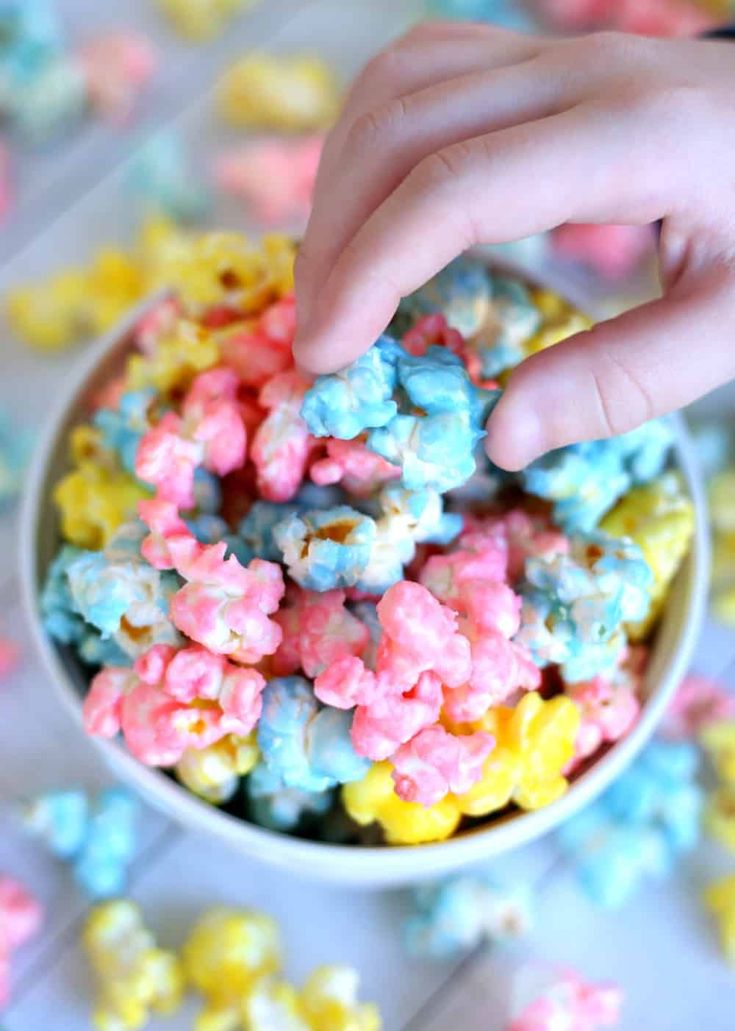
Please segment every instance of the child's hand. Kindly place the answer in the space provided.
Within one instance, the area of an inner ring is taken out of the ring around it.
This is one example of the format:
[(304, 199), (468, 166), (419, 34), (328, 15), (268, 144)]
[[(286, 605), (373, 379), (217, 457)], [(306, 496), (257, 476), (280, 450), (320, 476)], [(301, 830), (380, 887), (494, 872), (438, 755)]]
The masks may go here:
[(638, 224), (664, 219), (660, 250), (665, 296), (530, 358), (517, 369), (491, 419), (487, 447), (492, 459), (506, 468), (519, 468), (546, 450), (572, 442), (623, 432), (656, 415), (681, 406), (735, 375), (735, 44), (726, 42), (664, 41), (608, 33), (567, 40), (541, 39), (469, 24), (425, 24), (373, 59), (354, 85), (342, 115), (327, 142), (319, 174), (313, 212), (297, 264), (296, 282), (300, 328), (295, 348), (299, 363), (312, 372), (333, 371), (366, 350), (390, 320), (401, 296), (411, 293), (469, 245), (510, 241), (571, 221)]

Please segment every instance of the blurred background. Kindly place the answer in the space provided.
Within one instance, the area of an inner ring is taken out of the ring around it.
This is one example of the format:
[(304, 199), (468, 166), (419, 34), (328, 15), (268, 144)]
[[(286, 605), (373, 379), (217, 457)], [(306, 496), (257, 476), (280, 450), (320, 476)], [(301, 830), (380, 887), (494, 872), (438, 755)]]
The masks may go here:
[[(610, 27), (656, 35), (694, 35), (735, 17), (735, 5), (725, 0), (437, 0), (174, 0), (0, 0), (0, 540), (0, 638), (17, 657), (0, 681), (0, 873), (20, 878), (44, 904), (47, 919), (40, 933), (12, 955), (12, 999), (0, 1018), (5, 1031), (37, 1031), (50, 1020), (61, 1031), (88, 1028), (92, 987), (77, 941), (88, 903), (72, 889), (65, 865), (30, 841), (12, 815), (16, 799), (55, 787), (77, 786), (91, 792), (110, 782), (109, 774), (50, 700), (23, 621), (16, 574), (17, 502), (25, 461), (61, 379), (72, 375), (88, 343), (111, 326), (147, 292), (140, 243), (162, 223), (242, 229), (251, 235), (276, 230), (298, 234), (305, 225), (321, 141), (347, 84), (369, 57), (420, 18), (436, 16), (476, 19), (550, 32)], [(356, 965), (363, 979), (362, 996), (379, 1002), (387, 1029), (449, 1027), (500, 1030), (517, 961), (509, 952), (483, 949), (437, 961), (408, 956), (399, 929), (412, 904), (408, 893), (362, 893), (299, 882), (243, 861), (148, 810), (139, 821), (128, 889), (162, 939), (176, 942), (199, 910), (218, 902), (264, 908), (278, 918), (283, 931), (290, 975), (300, 977), (316, 963), (338, 958)], [(649, 879), (617, 912), (601, 912), (584, 897), (550, 841), (543, 841), (502, 863), (537, 895), (537, 920), (519, 952), (578, 967), (592, 980), (614, 979), (627, 994), (621, 1028), (657, 1031), (728, 1031), (734, 1026), (735, 974), (718, 952), (716, 931), (700, 904), (701, 887), (713, 876), (735, 870), (732, 852), (709, 841), (683, 857), (667, 879)], [(552, 277), (600, 317), (621, 310), (656, 292), (652, 231), (621, 227), (564, 227), (553, 234), (510, 245), (512, 258)], [(735, 632), (731, 628), (735, 554), (727, 518), (721, 517), (715, 604), (697, 658), (697, 672), (735, 685)], [(692, 411), (710, 476), (719, 475), (719, 512), (729, 507), (732, 391), (725, 388)], [(191, 1028), (194, 1004), (150, 1028)]]

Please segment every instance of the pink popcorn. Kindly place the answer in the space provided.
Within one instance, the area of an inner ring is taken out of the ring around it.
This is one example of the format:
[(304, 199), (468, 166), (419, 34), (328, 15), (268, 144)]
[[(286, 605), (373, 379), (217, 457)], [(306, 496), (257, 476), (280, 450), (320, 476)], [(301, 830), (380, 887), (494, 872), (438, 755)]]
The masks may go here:
[(202, 458), (202, 450), (199, 444), (182, 436), (182, 423), (180, 417), (172, 412), (167, 412), (158, 423), (146, 432), (138, 446), (135, 462), (135, 472), (139, 479), (155, 487), (158, 497), (184, 509), (194, 508), (194, 473)]
[(27, 891), (21, 883), (8, 875), (0, 875), (0, 1009), (4, 1008), (10, 1000), (10, 962), (12, 952), (31, 938), (38, 932), (43, 920), (43, 909), (39, 901)]
[(8, 676), (15, 668), (18, 662), (20, 653), (18, 645), (14, 642), (8, 639), (0, 638), (0, 681)]
[(316, 677), (314, 684), (315, 695), (326, 705), (341, 709), (348, 709), (358, 706), (368, 707), (375, 701), (383, 682), (379, 684), (374, 672), (366, 667), (362, 660), (355, 656), (346, 656), (334, 662)]
[(696, 674), (689, 674), (681, 683), (665, 715), (661, 730), (662, 734), (673, 740), (682, 740), (696, 737), (707, 725), (735, 718), (735, 695), (724, 685)]
[(120, 400), (127, 389), (126, 378), (124, 373), (105, 382), (99, 389), (92, 392), (86, 402), (90, 411), (95, 412), (100, 409), (105, 408), (116, 410), (119, 408)]
[(241, 466), (245, 459), (247, 436), (238, 397), (238, 378), (231, 369), (217, 368), (202, 373), (194, 379), (183, 403), (181, 416), (169, 411), (142, 437), (136, 453), (135, 470), (139, 478), (155, 487), (159, 499), (171, 502), (183, 510), (194, 507), (194, 476), (196, 468), (201, 466), (222, 477)]
[(506, 1027), (506, 1031), (598, 1031), (598, 1029), (616, 1027), (619, 1021), (622, 1002), (622, 993), (618, 986), (610, 982), (595, 984), (585, 982), (576, 972), (569, 970), (544, 972), (544, 980), (538, 993)]
[(223, 364), (235, 371), (244, 386), (260, 389), (274, 376), (289, 369), (293, 365), (292, 346), (296, 327), (295, 298), (290, 294), (269, 306), (256, 321), (250, 320), (238, 326), (228, 328), (218, 339)]
[(368, 628), (345, 607), (345, 591), (333, 590), (323, 593), (303, 592), (301, 604), (299, 608), (300, 616), (299, 649), (301, 667), (308, 678), (313, 678), (335, 662), (347, 656), (360, 656), (365, 651), (370, 637)]
[(534, 0), (534, 7), (541, 15), (554, 24), (569, 29), (589, 29), (610, 28), (647, 35), (662, 36), (694, 36), (713, 26), (715, 20), (689, 0)]
[(605, 279), (612, 280), (624, 278), (634, 273), (645, 257), (653, 253), (654, 238), (650, 227), (642, 226), (570, 224), (557, 227), (551, 234), (551, 245), (557, 256), (580, 263)]
[(143, 35), (129, 31), (123, 32), (118, 31), (108, 33), (91, 40), (82, 47), (78, 55), (78, 59), (87, 84), (87, 91), (92, 107), (104, 117), (118, 123), (125, 123), (132, 114), (138, 98), (153, 76), (158, 63), (158, 56), (151, 42)]
[(222, 190), (244, 201), (256, 219), (268, 225), (292, 219), (305, 223), (308, 215), (323, 143), (321, 135), (296, 140), (274, 139), (247, 142), (225, 151), (214, 162), (214, 179)]
[(568, 553), (569, 541), (563, 534), (550, 524), (546, 516), (529, 513), (519, 507), (499, 515), (476, 516), (465, 515), (465, 531), (456, 542), (456, 549), (466, 548), (475, 538), (475, 534), (480, 535), (478, 540), (482, 540), (483, 535), (500, 535), (504, 541), (507, 555), (507, 572), (497, 579), (507, 579), (513, 586), (522, 578), (526, 560), (530, 557), (550, 558), (554, 555)]
[(180, 301), (174, 297), (163, 297), (142, 315), (135, 327), (134, 334), (135, 345), (145, 356), (153, 356), (161, 340), (171, 335), (175, 328), (182, 312)]
[(640, 704), (633, 682), (620, 682), (598, 676), (591, 680), (565, 685), (565, 693), (577, 706), (582, 716), (575, 746), (575, 754), (570, 768), (574, 768), (581, 760), (592, 755), (605, 743), (615, 742), (628, 733), (637, 720), (640, 710)]
[(506, 577), (508, 558), (507, 539), (501, 527), (495, 527), (489, 530), (467, 530), (461, 534), (452, 550), (445, 554), (431, 556), (424, 565), (420, 574), (420, 581), (437, 599), (455, 608), (463, 594), (467, 582), (503, 582)]
[(357, 497), (369, 497), (383, 484), (401, 476), (401, 470), (367, 448), (361, 440), (342, 440), (330, 437), (325, 444), (327, 454), (313, 463), (310, 469), (310, 476), (313, 482), (319, 485), (328, 485), (341, 483), (345, 490)]
[(186, 568), (203, 549), (202, 545), (198, 543), (178, 513), (177, 507), (173, 502), (156, 499), (139, 502), (138, 509), (141, 520), (148, 526), (150, 533), (141, 544), (141, 554), (155, 568), (161, 570), (176, 568), (178, 564)]
[(432, 313), (419, 318), (412, 327), (407, 330), (402, 339), (403, 346), (408, 353), (415, 356), (424, 356), (430, 346), (437, 345), (445, 347), (454, 354), (464, 358), (465, 343), (464, 339), (459, 331), (449, 326), (444, 315), (437, 313)]
[(11, 174), (10, 169), (10, 154), (9, 149), (3, 140), (0, 140), (0, 219), (4, 218), (11, 206), (12, 202)]
[(460, 794), (467, 791), (481, 778), (485, 760), (495, 745), (494, 737), (486, 733), (479, 732), (464, 736), (455, 736), (438, 724), (422, 730), (408, 742), (400, 747), (392, 757), (393, 773), (396, 794), (404, 800), (430, 806), (440, 801), (449, 791)]
[(386, 692), (380, 685), (381, 678), (376, 678), (371, 698), (369, 687), (365, 696), (371, 699), (369, 704), (356, 706), (350, 737), (357, 753), (377, 761), (390, 758), (400, 746), (411, 739), (422, 730), (435, 724), (439, 717), (443, 701), (441, 679), (435, 673), (429, 671), (420, 673), (414, 687), (403, 693)]
[(177, 562), (175, 569), (188, 581), (170, 600), (170, 615), (173, 623), (181, 632), (218, 654), (230, 655), (237, 662), (254, 663), (275, 652), (281, 641), (282, 632), (278, 623), (268, 617), (277, 610), (284, 591), (283, 575), (278, 564), (255, 558), (244, 568), (233, 555), (225, 560), (226, 544), (222, 542), (201, 548), (191, 561)]
[(203, 749), (229, 734), (245, 736), (252, 730), (260, 716), (265, 679), (258, 670), (239, 667), (201, 647), (194, 646), (177, 651), (169, 646), (157, 645), (138, 659), (133, 669), (105, 668), (94, 678), (83, 706), (84, 726), (90, 734), (109, 738), (121, 731), (130, 752), (147, 765), (170, 766), (177, 763), (187, 748)]
[(535, 689), (540, 685), (541, 675), (526, 649), (495, 630), (487, 628), (471, 644), (472, 670), (466, 682), (455, 688), (445, 688), (445, 713), (454, 722), (471, 722), (480, 718), (492, 706), (510, 701), (515, 693)]
[(265, 499), (278, 502), (290, 501), (297, 492), (304, 478), (309, 456), (314, 443), (300, 414), (302, 401), (309, 384), (297, 371), (287, 371), (274, 376), (262, 389), (259, 396), (259, 404), (270, 411), (254, 435), (251, 451), (251, 457), (257, 471), (257, 482), (259, 494)]

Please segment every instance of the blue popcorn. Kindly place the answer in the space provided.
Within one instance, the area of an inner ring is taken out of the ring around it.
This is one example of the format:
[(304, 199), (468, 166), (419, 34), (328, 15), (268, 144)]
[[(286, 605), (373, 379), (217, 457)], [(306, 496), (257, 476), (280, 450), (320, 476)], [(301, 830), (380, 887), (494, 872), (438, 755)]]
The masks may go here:
[(493, 311), (499, 323), (491, 344), (485, 345), (481, 343), (478, 349), (483, 377), (493, 378), (519, 364), (526, 356), (526, 346), (528, 341), (541, 326), (542, 317), (526, 287), (520, 282), (496, 276), (493, 285)]
[(30, 80), (52, 59), (60, 54), (64, 46), (64, 39), (60, 20), (55, 5), (48, 0), (3, 0), (0, 4), (0, 107), (6, 110), (8, 94)]
[(468, 952), (484, 942), (503, 943), (518, 939), (529, 932), (532, 922), (532, 902), (530, 890), (524, 885), (503, 885), (487, 873), (471, 871), (434, 884), (422, 885), (413, 894), (414, 910), (404, 923), (403, 938), (407, 951), (413, 955), (444, 960)]
[(599, 799), (562, 825), (557, 834), (558, 845), (572, 864), (579, 886), (592, 901), (605, 908), (615, 908), (626, 902), (648, 877), (662, 877), (671, 872), (681, 855), (694, 847), (699, 839), (703, 793), (696, 781), (699, 759), (696, 747), (689, 743), (654, 741)]
[(117, 409), (103, 408), (97, 411), (92, 420), (95, 427), (101, 431), (103, 447), (117, 454), (123, 468), (134, 475), (136, 454), (141, 440), (150, 427), (150, 410), (158, 395), (156, 390), (151, 387), (124, 393), (121, 397)]
[(490, 314), (493, 289), (491, 275), (486, 265), (478, 260), (463, 256), (453, 261), (422, 287), (401, 301), (399, 307), (399, 314), (413, 321), (421, 316), (434, 313), (442, 313), (449, 325), (457, 330), (466, 338), (473, 337), (486, 322)]
[[(85, 621), (98, 629), (103, 639), (112, 637), (127, 655), (136, 657), (155, 644), (178, 644), (180, 636), (168, 617), (169, 600), (180, 584), (176, 574), (156, 570), (140, 557), (111, 558), (108, 549), (102, 552), (82, 551), (68, 565), (65, 570), (73, 606)], [(123, 549), (130, 547), (131, 539), (126, 529), (123, 536)], [(118, 551), (114, 536), (111, 545), (113, 556)], [(134, 536), (138, 531), (137, 523), (130, 534)]]
[(230, 531), (228, 523), (219, 516), (207, 513), (202, 513), (194, 517), (183, 520), (187, 527), (196, 539), (202, 544), (213, 544), (230, 537)]
[(243, 543), (243, 554), (249, 554), (248, 562), (255, 557), (270, 561), (280, 562), (282, 557), (281, 551), (274, 539), (274, 528), (281, 522), (299, 513), (305, 507), (300, 504), (281, 504), (274, 502), (260, 500), (255, 502), (238, 526), (238, 535)]
[(570, 683), (586, 680), (598, 675), (612, 675), (627, 644), (623, 624), (642, 620), (648, 612), (653, 575), (638, 546), (627, 538), (616, 538), (597, 532), (572, 538), (570, 553), (543, 557), (532, 556), (526, 561), (524, 582), (521, 587), (523, 602), (520, 628), (515, 639), (528, 648), (536, 664), (542, 668), (549, 664), (559, 664), (565, 680)]
[(135, 828), (139, 807), (137, 799), (124, 788), (105, 788), (93, 799), (81, 790), (52, 791), (34, 798), (24, 806), (23, 820), (26, 827), (44, 841), (51, 853), (70, 864), (76, 882), (89, 898), (99, 899), (122, 895), (125, 890), (129, 865), (135, 850)]
[(329, 789), (321, 791), (308, 791), (283, 786), (280, 778), (261, 762), (252, 771), (246, 780), (246, 788), (250, 804), (249, 808), (250, 814), (255, 823), (269, 829), (284, 832), (294, 830), (305, 818), (323, 816), (331, 807), (333, 800), (333, 791)]
[(4, 98), (7, 115), (17, 130), (32, 143), (42, 143), (67, 131), (83, 117), (88, 105), (86, 79), (80, 66), (73, 60), (61, 54), (51, 58), (42, 64), (27, 77), (11, 86)]
[(531, 31), (538, 28), (538, 24), (533, 17), (514, 0), (427, 0), (427, 14), (434, 17), (483, 22), (519, 31)]
[(372, 518), (347, 506), (340, 506), (336, 508), (293, 513), (273, 527), (273, 537), (291, 577), (303, 587), (318, 591), (355, 585), (368, 565), (376, 535), (376, 524)]
[(26, 431), (13, 423), (6, 414), (0, 411), (0, 509), (15, 499), (20, 492), (22, 486), (23, 476), (32, 447), (32, 436)]
[(68, 567), (85, 553), (72, 545), (64, 545), (50, 565), (40, 596), (40, 613), (43, 624), (52, 639), (60, 644), (74, 647), (80, 658), (86, 663), (93, 666), (101, 665), (128, 666), (132, 661), (113, 638), (103, 639), (99, 631), (85, 620), (77, 609), (72, 597), (67, 577)]
[(130, 192), (144, 208), (155, 213), (162, 213), (177, 222), (193, 222), (205, 214), (211, 203), (209, 193), (194, 171), (182, 140), (174, 132), (160, 132), (136, 152), (128, 167), (127, 183)]
[(258, 725), (257, 736), (263, 762), (282, 786), (308, 792), (322, 792), (339, 784), (361, 779), (372, 763), (355, 753), (349, 733), (353, 715), (330, 707), (321, 708), (309, 681), (299, 676), (271, 679), (263, 693), (263, 711)]
[(626, 434), (606, 440), (584, 442), (559, 449), (542, 456), (520, 473), (521, 484), (527, 492), (553, 502), (553, 520), (567, 533), (593, 529), (615, 502), (633, 486), (646, 483), (658, 476), (665, 465), (673, 440), (671, 426), (666, 420), (653, 420)]
[(334, 374), (319, 376), (304, 396), (301, 414), (311, 433), (317, 437), (330, 436), (346, 440), (355, 438), (366, 429), (383, 426), (391, 420), (398, 410), (392, 396), (397, 382), (396, 365), (399, 357), (405, 353), (398, 342), (391, 336), (383, 334), (367, 352), (346, 368)]
[(222, 494), (219, 480), (217, 476), (200, 466), (195, 471), (194, 475), (193, 490), (195, 502), (196, 513), (217, 514), (220, 510), (222, 503)]

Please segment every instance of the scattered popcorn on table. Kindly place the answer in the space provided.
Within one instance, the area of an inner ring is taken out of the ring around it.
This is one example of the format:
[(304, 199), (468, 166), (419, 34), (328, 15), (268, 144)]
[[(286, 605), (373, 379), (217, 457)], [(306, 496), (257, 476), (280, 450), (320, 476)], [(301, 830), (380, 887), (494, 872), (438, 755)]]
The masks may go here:
[(93, 1026), (100, 1031), (134, 1031), (145, 1026), (152, 1015), (168, 1016), (178, 1009), (183, 996), (184, 978), (180, 962), (174, 952), (159, 948), (151, 932), (145, 927), (140, 909), (134, 902), (126, 899), (117, 899), (94, 906), (87, 917), (82, 936), (83, 946), (98, 983), (98, 998), (92, 1017)]
[[(82, 710), (89, 734), (121, 738), (138, 761), (166, 769), (201, 800), (268, 828), (324, 840), (408, 844), (439, 840), (508, 808), (535, 809), (552, 803), (599, 753), (631, 730), (641, 709), (647, 649), (631, 643), (648, 636), (688, 543), (692, 512), (676, 478), (662, 471), (672, 441), (667, 423), (653, 423), (604, 446), (604, 473), (590, 453), (564, 449), (534, 471), (534, 490), (552, 504), (528, 496), (528, 475), (496, 474), (480, 452), (485, 420), (500, 392), (494, 379), (527, 354), (572, 333), (582, 317), (548, 291), (539, 291), (463, 258), (402, 304), (392, 326), (361, 359), (336, 374), (307, 381), (294, 367), (293, 243), (273, 235), (254, 245), (235, 233), (196, 234), (160, 219), (147, 222), (134, 248), (95, 265), (101, 283), (119, 274), (134, 289), (166, 290), (141, 313), (124, 366), (92, 399), (91, 422), (70, 432), (71, 469), (55, 488), (62, 542), (42, 590), (41, 614), (50, 636), (80, 657), (91, 682)], [(595, 479), (587, 497), (577, 489), (593, 467)], [(111, 311), (124, 291), (110, 293)]]
[(406, 919), (403, 929), (404, 944), (411, 954), (438, 959), (450, 958), (471, 950), (486, 941), (493, 944), (510, 942), (528, 934), (532, 924), (531, 897), (529, 889), (522, 885), (506, 885), (498, 881), (488, 872), (471, 870), (435, 884), (420, 886), (414, 890), (414, 905), (412, 914)]
[[(696, 674), (688, 674), (681, 683), (666, 713), (660, 729), (661, 734), (671, 740), (703, 740), (706, 751), (710, 751), (716, 762), (720, 759), (722, 774), (735, 784), (735, 734), (730, 733), (732, 737), (732, 768), (722, 762), (723, 756), (720, 746), (722, 731), (716, 728), (721, 724), (735, 721), (735, 694), (723, 684)], [(708, 731), (713, 724), (718, 726)]]
[(141, 34), (128, 31), (113, 31), (92, 39), (83, 45), (79, 53), (79, 59), (85, 78), (90, 103), (93, 109), (104, 117), (116, 123), (126, 123), (130, 118), (142, 93), (155, 73), (158, 65), (158, 54), (149, 40)]
[(222, 152), (215, 159), (213, 168), (215, 181), (224, 192), (241, 200), (251, 215), (261, 224), (270, 225), (294, 221), (305, 226), (308, 217), (323, 143), (321, 135), (300, 140), (278, 139), (245, 142)]
[(705, 905), (717, 925), (722, 951), (729, 963), (735, 964), (735, 875), (728, 875), (708, 884), (703, 895)]
[(702, 792), (696, 781), (699, 760), (696, 747), (688, 743), (654, 741), (642, 754), (606, 791), (600, 798), (562, 824), (557, 831), (557, 840), (563, 852), (572, 863), (580, 887), (592, 901), (606, 908), (617, 908), (631, 897), (646, 877), (662, 877), (671, 872), (680, 854), (693, 848), (699, 839), (702, 804)]
[(558, 257), (579, 263), (605, 280), (617, 280), (633, 275), (645, 259), (654, 255), (655, 237), (650, 226), (620, 225), (597, 225), (568, 223), (553, 230), (550, 235), (552, 252)]
[(513, 0), (427, 0), (426, 7), (428, 14), (434, 17), (459, 19), (473, 21), (486, 21), (492, 24), (519, 31), (529, 31), (537, 27), (534, 18)]
[(13, 951), (37, 934), (42, 924), (44, 915), (42, 906), (19, 881), (5, 874), (0, 874), (0, 1011), (7, 1006), (11, 997), (11, 961)]
[(249, 6), (252, 0), (156, 0), (157, 5), (175, 30), (183, 37), (194, 42), (205, 42), (221, 34), (234, 16)]
[(527, 966), (519, 970), (514, 987), (516, 1016), (506, 1025), (505, 1031), (600, 1031), (604, 1028), (614, 1028), (618, 1026), (623, 999), (622, 990), (613, 982), (591, 983), (586, 981), (574, 970), (563, 968), (558, 969)]
[(99, 899), (124, 894), (129, 864), (133, 857), (135, 842), (135, 823), (139, 807), (138, 801), (126, 790), (118, 787), (105, 789), (92, 799), (80, 790), (55, 790), (32, 799), (24, 804), (22, 816), (25, 827), (45, 842), (50, 852), (71, 865), (76, 882), (91, 899)]
[(32, 446), (32, 438), (28, 431), (11, 419), (4, 411), (0, 411), (0, 510), (10, 502), (14, 501), (22, 489), (23, 477)]
[(279, 56), (262, 53), (250, 53), (233, 62), (222, 76), (217, 87), (217, 103), (220, 116), (233, 127), (270, 131), (310, 132), (328, 127), (336, 115), (340, 98), (337, 84), (328, 66), (319, 57), (301, 56)]
[(149, 214), (162, 214), (182, 223), (196, 221), (205, 213), (210, 202), (206, 188), (199, 180), (183, 142), (173, 131), (157, 133), (133, 154), (127, 169), (127, 183), (129, 192), (140, 207)]

